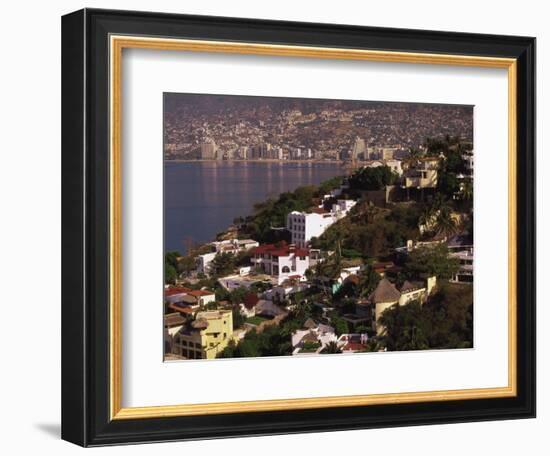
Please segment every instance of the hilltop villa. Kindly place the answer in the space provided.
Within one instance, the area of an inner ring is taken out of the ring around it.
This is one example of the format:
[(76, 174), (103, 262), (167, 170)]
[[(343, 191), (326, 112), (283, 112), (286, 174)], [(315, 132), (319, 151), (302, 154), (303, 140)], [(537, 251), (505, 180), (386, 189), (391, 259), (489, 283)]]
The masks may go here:
[(264, 273), (272, 276), (276, 278), (279, 285), (289, 278), (303, 279), (305, 272), (309, 266), (309, 250), (306, 248), (302, 248), (283, 242), (275, 244), (264, 244), (252, 249), (252, 256), (251, 261), (253, 265)]

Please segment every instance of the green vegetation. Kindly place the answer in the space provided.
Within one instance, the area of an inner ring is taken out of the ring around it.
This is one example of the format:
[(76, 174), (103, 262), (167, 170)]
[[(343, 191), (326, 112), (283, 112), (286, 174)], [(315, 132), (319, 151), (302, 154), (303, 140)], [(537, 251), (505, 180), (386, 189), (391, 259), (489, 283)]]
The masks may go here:
[(240, 313), (240, 310), (238, 306), (234, 306), (232, 310), (232, 314), (233, 328), (234, 330), (243, 326), (246, 320), (244, 316)]
[(176, 251), (170, 251), (165, 253), (164, 269), (165, 279), (165, 283), (170, 284), (174, 284), (177, 278), (178, 274), (178, 258), (182, 255)]
[(337, 354), (342, 353), (342, 351), (338, 346), (336, 342), (332, 341), (331, 341), (322, 349), (320, 353), (325, 354)]
[(459, 265), (459, 260), (449, 256), (449, 250), (445, 244), (440, 244), (436, 246), (423, 247), (418, 248), (410, 252), (405, 265), (406, 269), (406, 273), (409, 278), (424, 278), (432, 276), (436, 276), (440, 279), (449, 279), (458, 271)]
[(318, 188), (314, 186), (305, 186), (297, 188), (294, 192), (285, 192), (280, 195), (278, 199), (269, 199), (262, 203), (255, 204), (255, 213), (251, 216), (245, 219), (240, 229), (241, 236), (253, 238), (261, 243), (275, 242), (285, 238), (288, 234), (284, 231), (278, 231), (271, 229), (273, 228), (286, 226), (286, 217), (289, 212), (294, 211), (304, 211), (310, 209), (313, 205), (313, 198), (318, 196), (319, 192)]
[(279, 356), (290, 355), (292, 352), (292, 347), (290, 341), (290, 334), (282, 328), (275, 325), (266, 327), (260, 334), (254, 330), (249, 331), (241, 342), (236, 345), (233, 341), (217, 356), (220, 358), (251, 357), (268, 356)]
[(351, 189), (355, 190), (372, 191), (381, 190), (388, 185), (393, 185), (399, 176), (391, 170), (388, 166), (373, 167), (375, 168), (365, 167), (359, 169), (350, 177), (348, 182)]
[[(218, 278), (235, 272), (239, 266), (250, 264), (250, 253), (219, 253), (212, 262), (210, 277), (201, 276), (185, 285), (195, 289), (206, 287), (216, 292), (214, 308), (224, 301), (224, 308), (232, 308), (234, 329), (241, 328), (247, 323), (255, 325), (239, 343), (231, 342), (218, 357), (282, 356), (292, 354), (291, 335), (310, 318), (334, 327), (337, 336), (351, 331), (364, 333), (373, 331), (369, 321), (353, 324), (344, 319), (343, 315), (355, 313), (377, 286), (381, 278), (372, 265), (376, 262), (391, 260), (398, 267), (387, 269), (386, 276), (398, 287), (406, 280), (418, 280), (437, 275), (437, 289), (425, 303), (414, 302), (389, 309), (380, 318), (387, 331), (383, 336), (370, 339), (364, 351), (471, 347), (473, 339), (472, 328), (473, 301), (471, 285), (456, 285), (447, 282), (459, 269), (459, 260), (449, 257), (449, 250), (445, 244), (416, 248), (404, 255), (395, 252), (395, 248), (406, 245), (408, 240), (434, 241), (473, 228), (472, 204), (473, 198), (472, 181), (458, 175), (466, 171), (462, 155), (470, 149), (456, 138), (427, 139), (427, 156), (439, 156), (438, 189), (421, 196), (421, 201), (403, 201), (405, 192), (398, 188), (394, 189), (395, 202), (385, 202), (381, 208), (368, 199), (376, 192), (396, 183), (397, 175), (387, 166), (357, 169), (348, 179), (349, 188), (341, 197), (356, 199), (357, 203), (346, 217), (333, 224), (319, 237), (311, 240), (311, 248), (321, 249), (324, 258), (305, 272), (311, 284), (308, 289), (274, 302), (290, 313), (281, 322), (260, 327), (268, 318), (257, 316), (246, 318), (240, 314), (239, 306), (250, 293), (260, 294), (271, 287), (271, 283), (258, 281), (248, 289), (243, 287), (230, 291), (226, 290), (217, 282)], [(321, 205), (321, 197), (342, 184), (343, 177), (336, 177), (316, 186), (304, 186), (255, 205), (253, 216), (235, 218), (239, 238), (252, 238), (261, 243), (272, 243), (282, 240), (289, 241), (289, 233), (284, 229), (288, 213), (292, 211), (308, 211)], [(165, 259), (165, 283), (175, 283), (178, 275), (193, 271), (195, 255), (208, 251), (206, 246), (200, 246), (182, 258), (178, 252), (167, 252)], [(334, 294), (342, 268), (361, 265), (361, 271), (345, 280)], [(319, 342), (304, 342), (301, 352), (314, 352), (320, 347)], [(342, 353), (334, 341), (323, 348), (322, 353)], [(411, 150), (411, 161), (422, 156), (424, 152)], [(325, 201), (327, 209), (334, 201), (333, 197)]]
[(330, 226), (314, 243), (314, 247), (326, 250), (334, 250), (339, 243), (342, 253), (353, 251), (356, 257), (358, 253), (365, 258), (388, 256), (395, 247), (404, 245), (409, 238), (415, 240), (419, 238), (418, 222), (423, 206), (419, 203), (408, 203), (396, 204), (389, 208), (385, 209), (374, 206), (364, 201), (360, 201), (347, 217)]
[(249, 323), (257, 326), (264, 322), (264, 321), (268, 321), (269, 319), (265, 317), (257, 315), (254, 316), (246, 319), (246, 323)]
[(441, 154), (444, 158), (440, 163), (438, 174), (438, 182), (437, 191), (448, 199), (452, 200), (455, 195), (460, 192), (460, 182), (456, 175), (466, 173), (466, 165), (463, 158), (463, 154), (471, 150), (471, 144), (466, 144), (458, 137), (447, 136), (441, 139), (433, 138), (428, 138), (426, 144), (428, 155), (436, 156)]
[(380, 318), (380, 323), (384, 325), (386, 329), (385, 336), (385, 345), (389, 351), (421, 350), (429, 348), (428, 340), (429, 326), (427, 319), (424, 318), (421, 305), (416, 300), (406, 305), (402, 306), (397, 305), (385, 311)]
[(350, 329), (348, 324), (347, 321), (340, 317), (336, 315), (332, 315), (334, 316), (331, 316), (331, 323), (335, 330), (336, 335), (339, 336), (342, 334), (349, 333)]
[(338, 188), (342, 185), (343, 181), (343, 176), (336, 176), (321, 183), (318, 187), (316, 194), (316, 196), (322, 196)]
[(232, 273), (236, 266), (236, 256), (232, 253), (221, 252), (217, 254), (214, 258), (211, 263), (211, 269), (210, 271), (211, 275), (219, 277)]
[(430, 300), (422, 306), (415, 301), (403, 306), (396, 306), (385, 311), (382, 315), (380, 321), (387, 329), (381, 340), (388, 350), (420, 350), (430, 348), (472, 348), (473, 334), (473, 295), (471, 285), (444, 283)]
[(307, 353), (316, 352), (320, 347), (321, 346), (319, 342), (315, 342), (305, 341), (307, 342), (303, 342), (300, 352)]

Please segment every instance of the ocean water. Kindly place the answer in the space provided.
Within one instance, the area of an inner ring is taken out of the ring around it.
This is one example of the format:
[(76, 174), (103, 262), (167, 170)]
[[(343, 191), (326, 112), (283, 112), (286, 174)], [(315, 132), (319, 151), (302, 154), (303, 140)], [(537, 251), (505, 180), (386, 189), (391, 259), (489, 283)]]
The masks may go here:
[(227, 228), (237, 216), (246, 216), (251, 214), (255, 203), (263, 201), (268, 197), (275, 197), (282, 192), (292, 190), (302, 185), (317, 184), (330, 178), (345, 173), (339, 163), (242, 162), (220, 161), (190, 162), (168, 162), (164, 166), (164, 204), (165, 250), (177, 250), (185, 254), (188, 239), (198, 243), (203, 243), (213, 240), (216, 234)]

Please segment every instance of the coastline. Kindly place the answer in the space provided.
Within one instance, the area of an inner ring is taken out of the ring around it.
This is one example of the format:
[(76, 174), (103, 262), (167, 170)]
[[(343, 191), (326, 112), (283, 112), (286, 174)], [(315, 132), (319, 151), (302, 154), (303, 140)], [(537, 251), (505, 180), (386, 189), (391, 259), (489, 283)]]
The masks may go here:
[(343, 160), (317, 160), (313, 159), (309, 160), (289, 160), (267, 159), (245, 159), (247, 160), (240, 159), (226, 160), (204, 159), (164, 159), (164, 163), (193, 163), (202, 162), (225, 163), (300, 163), (339, 164), (344, 164), (347, 162)]

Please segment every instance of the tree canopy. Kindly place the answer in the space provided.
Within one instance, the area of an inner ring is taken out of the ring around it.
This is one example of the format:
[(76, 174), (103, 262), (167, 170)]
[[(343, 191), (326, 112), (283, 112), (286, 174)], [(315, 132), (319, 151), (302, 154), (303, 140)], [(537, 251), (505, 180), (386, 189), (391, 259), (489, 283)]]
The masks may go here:
[(380, 342), (389, 350), (410, 350), (456, 348), (471, 348), (473, 344), (473, 297), (471, 285), (445, 283), (440, 286), (435, 294), (422, 306), (416, 301), (403, 306), (396, 306), (386, 310), (380, 318), (380, 323), (385, 326), (385, 333)]
[(434, 246), (419, 247), (410, 252), (405, 264), (405, 274), (410, 278), (424, 278), (432, 276), (436, 276), (440, 279), (450, 279), (458, 271), (459, 265), (458, 259), (449, 257), (449, 250), (445, 244), (439, 244)]
[(356, 190), (365, 190), (369, 191), (382, 189), (388, 185), (393, 185), (399, 176), (391, 170), (388, 166), (380, 166), (378, 167), (363, 167), (354, 172), (348, 179), (348, 183), (351, 189)]

